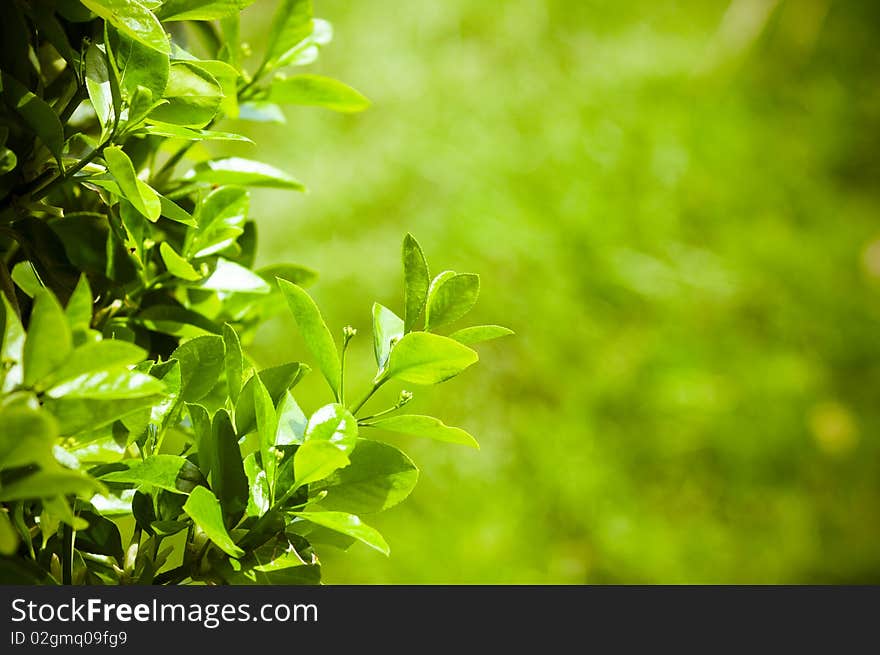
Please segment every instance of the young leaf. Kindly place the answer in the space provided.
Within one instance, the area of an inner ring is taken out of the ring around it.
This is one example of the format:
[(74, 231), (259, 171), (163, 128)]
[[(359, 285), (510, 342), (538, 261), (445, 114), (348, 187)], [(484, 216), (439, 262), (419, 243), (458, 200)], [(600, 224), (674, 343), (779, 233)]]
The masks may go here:
[(275, 278), (281, 278), (302, 287), (308, 286), (317, 278), (317, 274), (314, 270), (304, 266), (291, 264), (282, 264), (263, 267), (255, 271), (260, 277), (271, 284), (275, 284)]
[(60, 434), (70, 436), (74, 436), (83, 432), (91, 433), (95, 430), (144, 408), (158, 404), (162, 398), (161, 394), (152, 396), (117, 398), (108, 399), (104, 398), (82, 398), (66, 396), (58, 398), (46, 397), (45, 406), (58, 421)]
[(474, 274), (456, 274), (439, 281), (430, 291), (426, 308), (425, 329), (429, 330), (452, 322), (462, 317), (469, 312), (476, 302), (479, 292), (479, 276)]
[(404, 322), (404, 331), (407, 333), (413, 330), (426, 302), (430, 279), (426, 259), (419, 244), (411, 234), (407, 234), (403, 242), (402, 256), (404, 272), (404, 301), (405, 305)]
[(224, 366), (226, 377), (228, 393), (234, 404), (237, 403), (242, 385), (244, 365), (244, 358), (239, 338), (234, 329), (228, 324), (224, 324), (222, 336), (225, 348)]
[(193, 281), (200, 280), (203, 276), (193, 268), (189, 262), (174, 251), (173, 247), (168, 242), (164, 241), (160, 245), (160, 255), (168, 271), (174, 276), (184, 280)]
[(229, 16), (237, 15), (244, 8), (254, 2), (254, 0), (165, 0), (157, 12), (158, 18), (163, 21), (201, 20), (207, 21), (225, 18)]
[(459, 428), (447, 426), (440, 420), (430, 416), (412, 415), (398, 415), (371, 421), (369, 427), (381, 428), (393, 432), (426, 437), (440, 441), (465, 445), (479, 449), (479, 445), (471, 435)]
[(246, 514), (248, 516), (258, 517), (264, 515), (271, 505), (271, 492), (269, 483), (266, 472), (259, 466), (256, 460), (256, 453), (251, 453), (244, 459), (244, 468), (248, 481), (250, 492)]
[(171, 358), (179, 360), (181, 371), (181, 399), (187, 402), (194, 402), (199, 400), (209, 393), (217, 382), (225, 364), (225, 352), (223, 340), (220, 336), (206, 335), (191, 339), (183, 343), (172, 353)]
[(280, 0), (270, 28), (267, 50), (265, 57), (268, 66), (272, 66), (278, 61), (284, 59), (287, 53), (295, 48), (312, 33), (313, 29), (311, 0)]
[(497, 325), (483, 325), (466, 328), (453, 332), (449, 337), (465, 345), (469, 345), (486, 341), (514, 334), (513, 330)]
[(184, 511), (207, 536), (216, 545), (227, 554), (238, 559), (245, 554), (243, 550), (236, 546), (226, 529), (221, 508), (221, 504), (217, 497), (208, 489), (204, 487), (196, 487), (190, 494), (183, 507)]
[(220, 502), (227, 526), (232, 526), (236, 524), (246, 509), (249, 495), (248, 482), (243, 466), (243, 460), (237, 439), (228, 413), (221, 408), (214, 416), (212, 429), (214, 449), (212, 453), (211, 476), (211, 486)]
[(47, 390), (46, 395), (51, 398), (81, 399), (119, 399), (142, 398), (158, 395), (166, 391), (164, 384), (152, 376), (128, 370), (124, 367), (116, 367), (84, 373), (73, 378), (59, 382)]
[(375, 529), (363, 523), (357, 515), (344, 512), (322, 511), (320, 512), (294, 512), (295, 515), (315, 524), (354, 538), (388, 556), (390, 555), (390, 548), (380, 533)]
[(193, 227), (198, 225), (194, 218), (185, 210), (168, 198), (159, 194), (161, 209), (161, 216), (173, 221), (178, 222)]
[(202, 68), (186, 61), (173, 61), (170, 66), (168, 80), (162, 96), (169, 102), (159, 106), (150, 113), (149, 119), (165, 123), (198, 128), (205, 127), (217, 114), (224, 96), (222, 88), (216, 78)]
[(151, 187), (137, 177), (133, 164), (127, 155), (117, 146), (112, 146), (104, 149), (104, 156), (109, 171), (116, 181), (123, 196), (142, 214), (151, 221), (155, 222), (161, 214), (161, 204), (157, 194)]
[(214, 271), (197, 287), (217, 291), (265, 294), (271, 291), (269, 284), (258, 275), (245, 267), (218, 256)]
[(336, 80), (318, 75), (311, 75), (303, 74), (273, 81), (269, 95), (269, 100), (276, 103), (315, 106), (323, 107), (335, 111), (347, 113), (361, 112), (370, 106), (370, 101), (356, 90)]
[(404, 336), (404, 322), (393, 312), (379, 303), (373, 303), (373, 324), (374, 352), (377, 364), (380, 370), (386, 365), (393, 343), (398, 341)]
[(310, 486), (310, 494), (326, 491), (327, 495), (317, 504), (323, 509), (347, 511), (359, 514), (377, 512), (391, 507), (405, 499), (416, 485), (418, 478), (418, 469), (406, 455), (392, 446), (376, 441), (360, 439), (350, 457), (350, 466), (341, 469)]
[(20, 539), (18, 534), (11, 521), (8, 512), (4, 509), (0, 509), (0, 555), (5, 556), (9, 556), (14, 555), (17, 550)]
[(324, 479), (340, 469), (349, 465), (350, 460), (347, 454), (328, 441), (315, 440), (306, 442), (298, 448), (294, 456), (295, 488), (299, 488), (305, 485)]
[(204, 257), (224, 249), (233, 243), (243, 232), (243, 228), (249, 207), (249, 194), (246, 189), (235, 187), (221, 187), (208, 194), (198, 206), (195, 217), (198, 225), (197, 229), (189, 232), (184, 250), (188, 257)]
[(24, 375), (23, 379), (24, 385), (31, 385), (55, 370), (65, 361), (72, 350), (72, 336), (67, 320), (61, 307), (53, 294), (44, 290), (36, 296), (24, 345), (23, 356)]
[[(273, 401), (277, 405), (285, 393), (298, 382), (310, 369), (306, 366), (297, 362), (293, 362), (279, 366), (265, 369), (258, 373), (261, 381), (268, 391)], [(235, 408), (235, 422), (238, 435), (243, 436), (256, 428), (256, 416), (253, 401), (253, 387), (255, 383), (254, 376), (251, 376), (244, 385)]]
[(109, 67), (105, 53), (98, 45), (93, 43), (86, 52), (86, 76), (85, 80), (87, 92), (102, 129), (102, 138), (106, 137), (114, 122), (116, 107), (111, 87)]
[(88, 8), (121, 31), (147, 46), (165, 54), (170, 54), (170, 46), (168, 38), (156, 16), (142, 4), (136, 0), (79, 0)]
[(278, 284), (288, 303), (307, 347), (317, 362), (318, 366), (329, 385), (336, 399), (340, 399), (340, 362), (338, 352), (332, 336), (317, 306), (308, 294), (301, 288), (285, 280), (279, 279)]
[(252, 387), (255, 415), (259, 440), (259, 449), (263, 468), (265, 472), (266, 482), (270, 490), (274, 488), (277, 463), (274, 446), (278, 423), (277, 415), (272, 397), (259, 376), (254, 376)]
[(0, 488), (0, 502), (6, 502), (55, 496), (76, 495), (88, 498), (96, 493), (107, 494), (105, 486), (93, 478), (80, 472), (61, 469), (52, 470), (41, 470)]
[(2, 379), (2, 391), (8, 391), (22, 383), (23, 371), (23, 353), (26, 336), (24, 329), (16, 312), (4, 293), (0, 292), (0, 301), (3, 311), (0, 315), (5, 316), (5, 320), (1, 326), (3, 328), (0, 343), (0, 361), (6, 365), (0, 368), (0, 379)]
[(306, 443), (310, 441), (325, 441), (331, 443), (344, 453), (349, 454), (354, 448), (358, 437), (357, 421), (351, 413), (342, 405), (336, 403), (326, 405), (315, 411), (309, 419), (305, 431), (304, 438)]
[(58, 432), (58, 427), (49, 412), (23, 407), (7, 407), (0, 410), (0, 462), (0, 469), (14, 468), (31, 464), (42, 464), (53, 463), (52, 447)]
[(195, 182), (204, 182), (216, 185), (234, 185), (290, 189), (300, 191), (305, 191), (304, 185), (284, 172), (270, 165), (238, 157), (227, 158), (205, 161), (198, 164), (184, 176), (184, 180)]
[(81, 274), (76, 286), (65, 308), (65, 313), (75, 340), (81, 342), (91, 327), (93, 299), (89, 283), (85, 274)]
[(195, 449), (197, 454), (199, 467), (203, 475), (207, 478), (210, 472), (210, 468), (213, 458), (213, 438), (211, 420), (207, 410), (203, 406), (196, 404), (187, 404), (187, 407), (193, 427), (193, 431), (195, 440)]
[(453, 377), (478, 361), (477, 352), (449, 338), (424, 332), (413, 332), (404, 336), (392, 349), (386, 369), (380, 375), (377, 381), (385, 381), (391, 379), (398, 379), (405, 382), (427, 385), (440, 383)]
[(30, 91), (20, 82), (4, 72), (0, 72), (0, 92), (10, 109), (16, 113), (40, 139), (47, 147), (61, 167), (61, 155), (64, 143), (64, 137), (63, 128), (57, 115), (50, 105)]
[(188, 493), (197, 485), (204, 482), (202, 476), (197, 467), (183, 457), (167, 454), (156, 454), (141, 461), (137, 460), (126, 462), (128, 469), (115, 471), (102, 475), (100, 479), (107, 482), (124, 483), (161, 489), (178, 494)]
[(278, 427), (275, 439), (275, 445), (279, 446), (303, 443), (308, 419), (290, 392), (286, 392), (277, 408), (278, 420)]
[(131, 343), (112, 339), (87, 343), (75, 349), (62, 365), (57, 368), (46, 381), (52, 384), (66, 382), (83, 375), (113, 368), (117, 369), (143, 361), (146, 353), (143, 349)]
[(138, 104), (144, 104), (149, 95), (149, 104), (160, 100), (167, 85), (170, 67), (168, 54), (147, 46), (132, 38), (122, 31), (108, 28), (107, 35), (108, 54), (116, 72), (119, 87), (123, 96), (130, 101), (129, 122), (144, 112), (135, 106), (135, 99), (139, 94)]
[(252, 140), (245, 136), (233, 133), (200, 129), (195, 129), (177, 125), (158, 123), (154, 123), (143, 128), (143, 132), (150, 135), (170, 138), (174, 138), (195, 141), (234, 141), (254, 144)]

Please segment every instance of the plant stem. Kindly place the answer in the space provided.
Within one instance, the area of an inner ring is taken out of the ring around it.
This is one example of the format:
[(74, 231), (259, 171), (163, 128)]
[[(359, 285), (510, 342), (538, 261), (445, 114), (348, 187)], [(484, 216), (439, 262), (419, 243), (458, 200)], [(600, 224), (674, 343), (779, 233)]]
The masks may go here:
[(70, 524), (64, 523), (62, 529), (62, 584), (67, 585), (72, 585), (72, 575), (73, 559), (75, 536), (75, 532)]
[(356, 415), (357, 413), (375, 393), (388, 379), (382, 379), (378, 382), (375, 382), (370, 389), (360, 401), (350, 410), (352, 414)]

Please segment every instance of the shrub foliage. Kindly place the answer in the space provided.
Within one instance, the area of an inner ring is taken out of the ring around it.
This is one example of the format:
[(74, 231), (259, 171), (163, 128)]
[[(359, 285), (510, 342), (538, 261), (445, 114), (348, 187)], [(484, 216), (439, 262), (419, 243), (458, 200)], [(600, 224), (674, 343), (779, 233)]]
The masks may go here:
[[(345, 355), (355, 330), (330, 331), (305, 287), (316, 275), (300, 265), (277, 265), (255, 270), (256, 228), (248, 215), (249, 187), (303, 190), (298, 180), (266, 163), (221, 155), (223, 142), (250, 140), (216, 127), (223, 117), (262, 121), (283, 119), (280, 105), (299, 104), (355, 113), (370, 104), (363, 95), (336, 80), (292, 71), (313, 61), (332, 36), (329, 23), (314, 17), (308, 0), (281, 0), (261, 52), (252, 54), (239, 36), (239, 15), (248, 0), (11, 0), (0, 5), (3, 47), (0, 53), (0, 359), (0, 581), (25, 583), (151, 584), (206, 583), (292, 584), (320, 582), (319, 548), (348, 546), (358, 541), (388, 555), (388, 543), (359, 516), (381, 511), (407, 498), (419, 473), (405, 453), (372, 437), (384, 430), (476, 447), (472, 436), (435, 418), (401, 412), (413, 394), (403, 390), (394, 406), (367, 416), (363, 409), (376, 390), (391, 381), (427, 386), (444, 382), (478, 361), (472, 344), (511, 333), (498, 325), (446, 330), (477, 302), (479, 277), (446, 270), (431, 278), (422, 249), (410, 234), (403, 241), (404, 304), (400, 314), (374, 303), (372, 319), (376, 374), (352, 401), (346, 394)], [(307, 348), (307, 361), (260, 369), (248, 356), (245, 347), (262, 320), (289, 308)], [(329, 403), (308, 412), (295, 401), (295, 385), (309, 381), (327, 386)]]

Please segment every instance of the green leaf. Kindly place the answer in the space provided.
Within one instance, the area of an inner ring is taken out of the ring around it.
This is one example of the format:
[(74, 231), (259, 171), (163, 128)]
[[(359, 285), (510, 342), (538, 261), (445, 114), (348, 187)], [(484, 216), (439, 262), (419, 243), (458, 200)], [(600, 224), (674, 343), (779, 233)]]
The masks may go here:
[(289, 264), (280, 264), (263, 267), (255, 271), (264, 280), (271, 284), (275, 284), (275, 278), (281, 278), (302, 287), (306, 286), (313, 282), (317, 277), (317, 272), (305, 266)]
[(352, 512), (357, 514), (378, 512), (396, 505), (407, 497), (418, 481), (418, 469), (406, 455), (392, 446), (376, 441), (360, 439), (350, 458), (351, 463), (348, 467), (338, 470), (330, 476), (310, 486), (310, 495), (326, 490), (327, 494), (318, 504), (322, 508)]
[(86, 76), (85, 80), (87, 92), (102, 129), (102, 139), (106, 137), (113, 125), (117, 106), (111, 89), (110, 72), (106, 55), (99, 45), (93, 43), (86, 52)]
[(195, 447), (198, 458), (199, 467), (205, 477), (208, 477), (213, 458), (213, 436), (210, 416), (207, 411), (203, 406), (195, 404), (187, 404), (187, 408), (189, 412), (194, 434)]
[(90, 432), (124, 417), (143, 408), (152, 406), (162, 399), (161, 395), (106, 399), (104, 398), (94, 398), (64, 397), (58, 398), (46, 397), (45, 406), (58, 420), (60, 433), (67, 436), (73, 436), (82, 432)]
[(427, 304), (425, 323), (425, 329), (429, 330), (452, 322), (462, 317), (469, 312), (477, 300), (480, 285), (479, 276), (474, 274), (455, 274), (439, 281), (436, 285), (432, 285)]
[(225, 350), (222, 337), (212, 335), (207, 335), (194, 338), (183, 343), (172, 353), (171, 357), (180, 361), (182, 386), (180, 395), (181, 399), (187, 402), (194, 402), (199, 400), (209, 393), (217, 382), (225, 364)]
[(328, 441), (314, 440), (303, 443), (297, 450), (294, 456), (295, 488), (297, 489), (303, 486), (326, 478), (341, 468), (348, 466), (350, 462), (349, 456), (344, 452)]
[(41, 498), (50, 496), (79, 495), (87, 498), (96, 493), (107, 493), (106, 488), (98, 481), (82, 473), (61, 469), (41, 470), (0, 488), (0, 502)]
[(190, 494), (182, 509), (186, 512), (211, 541), (227, 554), (236, 558), (242, 557), (245, 553), (232, 540), (224, 524), (220, 501), (211, 491), (204, 487), (196, 487)]
[(247, 564), (235, 562), (237, 566), (230, 566), (223, 572), (224, 578), (228, 583), (235, 584), (264, 585), (317, 585), (320, 581), (320, 566), (315, 559), (309, 564), (299, 555), (294, 547), (285, 539), (278, 538), (272, 540), (256, 549), (246, 560), (250, 560)]
[(215, 269), (198, 287), (218, 291), (266, 294), (272, 290), (269, 284), (258, 275), (247, 268), (221, 257), (217, 259)]
[(116, 559), (117, 563), (122, 564), (124, 554), (119, 530), (114, 522), (89, 509), (78, 508), (78, 518), (83, 520), (88, 524), (86, 528), (77, 532), (75, 543), (77, 549), (84, 552), (110, 556)]
[(175, 305), (154, 305), (142, 311), (132, 319), (135, 323), (152, 330), (184, 338), (188, 338), (208, 334), (218, 334), (221, 328), (199, 313)]
[(66, 360), (72, 350), (72, 335), (62, 308), (52, 293), (44, 290), (36, 296), (24, 345), (23, 357), (24, 373), (23, 381), (25, 385), (31, 385), (55, 370)]
[(197, 226), (195, 219), (186, 211), (167, 197), (159, 194), (161, 209), (161, 216), (173, 221), (181, 223), (193, 227)]
[(170, 54), (170, 44), (167, 36), (159, 21), (153, 13), (142, 4), (134, 0), (80, 0), (86, 7), (121, 31), (143, 44), (162, 53)]
[(344, 512), (323, 511), (321, 512), (294, 512), (295, 515), (318, 525), (352, 537), (388, 556), (390, 555), (390, 548), (380, 533), (375, 529), (363, 523), (358, 516)]
[(195, 129), (177, 125), (158, 123), (154, 123), (143, 128), (143, 132), (150, 135), (168, 138), (174, 138), (192, 141), (232, 141), (250, 143), (254, 143), (251, 139), (245, 136), (233, 133), (200, 129)]
[(11, 272), (11, 277), (13, 281), (25, 294), (32, 298), (39, 293), (44, 286), (36, 274), (33, 264), (28, 260), (24, 260), (16, 263)]
[(460, 343), (449, 338), (424, 332), (413, 332), (404, 336), (392, 349), (386, 369), (378, 378), (379, 382), (395, 379), (410, 383), (427, 385), (440, 383), (457, 375), (479, 360), (476, 352)]
[(158, 18), (163, 21), (200, 20), (215, 20), (238, 14), (244, 8), (254, 2), (254, 0), (165, 0), (157, 12)]
[(141, 373), (130, 371), (123, 367), (118, 367), (86, 373), (58, 383), (47, 390), (47, 395), (51, 398), (63, 398), (72, 399), (76, 398), (101, 400), (139, 398), (149, 397), (164, 393), (165, 385), (154, 377)]
[(5, 72), (0, 72), (0, 94), (10, 109), (17, 114), (21, 119), (40, 139), (46, 146), (55, 158), (61, 168), (61, 156), (64, 143), (64, 137), (63, 128), (57, 115), (50, 105), (27, 89), (25, 86)]
[(238, 157), (230, 157), (201, 162), (185, 175), (183, 179), (194, 182), (204, 182), (216, 185), (234, 185), (291, 189), (299, 191), (305, 191), (304, 185), (284, 172), (270, 165)]
[(79, 336), (81, 340), (88, 332), (91, 326), (92, 316), (93, 298), (89, 283), (85, 274), (81, 274), (76, 286), (64, 310), (75, 342)]
[(122, 462), (129, 466), (126, 470), (114, 471), (100, 476), (101, 480), (107, 482), (124, 483), (161, 489), (178, 494), (187, 494), (197, 485), (204, 482), (202, 475), (196, 466), (186, 459), (177, 455), (165, 454), (157, 454), (140, 461), (133, 461)]
[(284, 59), (288, 52), (295, 48), (312, 33), (313, 29), (311, 0), (280, 0), (270, 28), (265, 59), (269, 66), (280, 60)]
[[(110, 339), (87, 343), (75, 349), (64, 363), (52, 373), (48, 379), (52, 385), (56, 385), (69, 382), (75, 378), (99, 371), (106, 371), (142, 362), (146, 355), (146, 351), (132, 343)], [(158, 391), (153, 393), (161, 392), (162, 388), (160, 384)]]
[(214, 416), (212, 429), (214, 449), (212, 453), (211, 476), (211, 485), (221, 504), (226, 525), (231, 526), (236, 524), (246, 510), (249, 494), (248, 481), (243, 466), (243, 460), (237, 439), (228, 413), (221, 408)]
[(392, 344), (400, 340), (404, 334), (404, 321), (390, 310), (379, 303), (373, 303), (373, 324), (374, 352), (377, 364), (380, 369), (384, 368), (388, 360), (392, 348)]
[(198, 225), (197, 229), (189, 232), (184, 250), (188, 257), (204, 257), (224, 249), (230, 245), (242, 234), (249, 207), (249, 194), (247, 190), (237, 187), (223, 187), (213, 191), (202, 200), (197, 208), (195, 216)]
[(262, 465), (265, 472), (268, 485), (270, 489), (274, 488), (277, 465), (274, 448), (278, 422), (273, 399), (259, 376), (255, 376), (251, 385), (252, 391)]
[(244, 357), (238, 335), (232, 327), (228, 324), (224, 324), (222, 336), (225, 348), (224, 366), (225, 370), (228, 392), (233, 403), (237, 403), (242, 386), (244, 366)]
[(331, 443), (344, 453), (349, 454), (354, 448), (358, 437), (357, 421), (351, 413), (341, 404), (336, 403), (326, 405), (315, 411), (309, 419), (306, 427), (304, 436), (305, 442), (314, 441), (325, 441)]
[(168, 242), (163, 241), (160, 245), (160, 255), (168, 271), (174, 276), (184, 280), (193, 281), (200, 280), (203, 276), (193, 268), (189, 262), (178, 254)]
[(440, 441), (470, 446), (479, 449), (477, 441), (465, 431), (459, 428), (447, 426), (440, 420), (431, 416), (413, 415), (399, 415), (370, 421), (369, 426), (383, 429), (393, 432), (431, 438)]
[(356, 90), (336, 80), (318, 75), (303, 74), (273, 81), (269, 94), (269, 100), (276, 103), (315, 106), (323, 107), (335, 111), (347, 113), (361, 112), (370, 106), (370, 101)]
[[(265, 369), (257, 373), (268, 391), (275, 405), (277, 405), (288, 389), (296, 385), (299, 381), (310, 369), (303, 364), (296, 362), (290, 363)], [(243, 436), (256, 428), (256, 416), (253, 401), (253, 392), (254, 378), (252, 375), (244, 385), (235, 408), (235, 421), (238, 435)]]
[(0, 300), (3, 310), (2, 314), (5, 318), (0, 348), (0, 360), (4, 365), (0, 367), (0, 378), (3, 382), (2, 391), (9, 391), (22, 383), (24, 358), (23, 353), (26, 336), (24, 329), (15, 310), (9, 302), (5, 294), (0, 291)]
[(287, 301), (305, 343), (318, 365), (324, 377), (327, 381), (336, 399), (340, 399), (340, 362), (338, 352), (332, 336), (317, 306), (308, 294), (302, 288), (285, 280), (279, 279), (278, 284)]
[(5, 508), (0, 508), (0, 555), (8, 556), (14, 554), (18, 548), (19, 540), (19, 536), (12, 523)]
[(407, 234), (403, 241), (402, 255), (404, 274), (404, 301), (405, 307), (404, 320), (405, 326), (403, 330), (407, 333), (412, 331), (425, 305), (429, 286), (429, 275), (427, 262), (420, 246), (411, 234)]
[(279, 446), (303, 443), (308, 419), (292, 395), (286, 391), (277, 408), (278, 422), (278, 428), (275, 439), (275, 445)]
[(199, 128), (205, 127), (217, 114), (224, 96), (222, 87), (215, 77), (202, 68), (188, 61), (173, 61), (170, 66), (168, 80), (162, 97), (169, 101), (155, 109), (149, 114), (149, 119), (164, 123)]
[(494, 325), (482, 325), (462, 329), (451, 333), (449, 337), (465, 345), (470, 345), (514, 334), (513, 330), (502, 326)]
[[(167, 85), (170, 69), (169, 54), (146, 46), (117, 29), (109, 29), (107, 36), (108, 53), (116, 72), (122, 94), (130, 103), (129, 120), (143, 114), (142, 108), (135, 111), (135, 97), (140, 94), (139, 103), (146, 104), (147, 97), (143, 90), (149, 90), (149, 104), (160, 100)], [(143, 91), (138, 92), (139, 86)]]
[(0, 469), (4, 469), (36, 464), (53, 463), (52, 447), (58, 432), (58, 426), (49, 412), (25, 407), (7, 407), (0, 410)]
[(248, 481), (250, 492), (246, 514), (248, 516), (258, 517), (264, 515), (271, 505), (271, 493), (270, 486), (266, 472), (257, 464), (256, 453), (251, 453), (244, 459), (244, 468)]
[(109, 171), (116, 181), (123, 196), (142, 214), (150, 221), (155, 222), (161, 214), (161, 204), (157, 194), (150, 186), (138, 178), (131, 160), (118, 146), (112, 146), (104, 149), (104, 156)]

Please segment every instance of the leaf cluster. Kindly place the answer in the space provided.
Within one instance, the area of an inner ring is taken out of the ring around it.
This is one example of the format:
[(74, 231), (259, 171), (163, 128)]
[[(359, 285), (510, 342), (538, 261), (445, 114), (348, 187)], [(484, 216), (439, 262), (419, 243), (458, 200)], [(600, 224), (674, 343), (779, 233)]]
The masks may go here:
[[(249, 213), (249, 187), (271, 187), (302, 192), (304, 185), (285, 172), (253, 159), (213, 155), (206, 142), (250, 141), (246, 136), (217, 128), (222, 119), (277, 120), (282, 105), (311, 105), (344, 112), (360, 112), (370, 104), (362, 94), (333, 79), (290, 71), (313, 62), (333, 34), (328, 23), (314, 16), (309, 0), (281, 0), (256, 69), (242, 65), (249, 47), (240, 38), (239, 14), (248, 0), (11, 0), (0, 7), (4, 46), (0, 59), (0, 484), (0, 582), (176, 584), (186, 582), (266, 584), (318, 583), (321, 568), (316, 549), (328, 545), (346, 548), (357, 540), (388, 555), (386, 540), (360, 518), (402, 502), (416, 483), (419, 470), (403, 452), (370, 436), (380, 429), (476, 447), (472, 436), (431, 417), (399, 413), (413, 395), (404, 390), (395, 406), (368, 416), (359, 415), (376, 390), (391, 381), (420, 385), (439, 384), (478, 361), (472, 344), (511, 332), (498, 326), (469, 327), (444, 336), (436, 331), (462, 318), (478, 299), (479, 277), (445, 271), (431, 278), (422, 249), (410, 234), (403, 243), (404, 317), (381, 305), (372, 306), (376, 372), (357, 403), (346, 399), (345, 356), (355, 330), (346, 327), (339, 344), (305, 288), (317, 274), (297, 264), (253, 269), (257, 228)], [(308, 361), (261, 369), (245, 352), (256, 327), (288, 305), (309, 352)], [(330, 387), (329, 403), (306, 412), (296, 401), (294, 390), (314, 366)], [(124, 547), (118, 521), (132, 516), (137, 528)]]

